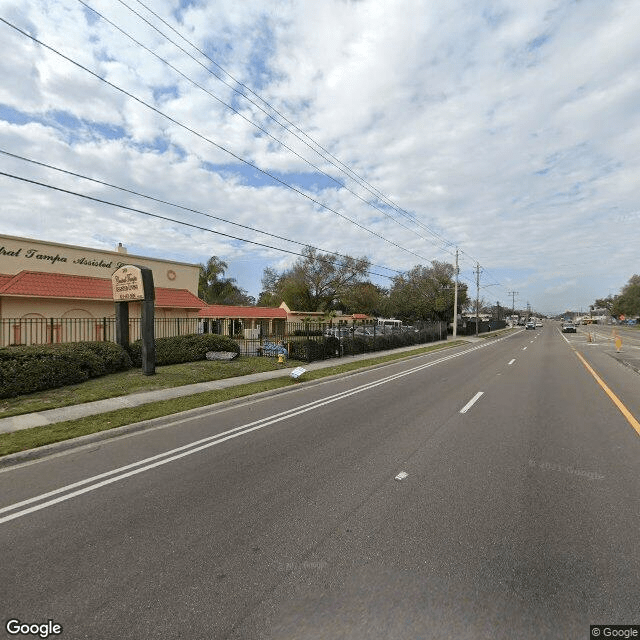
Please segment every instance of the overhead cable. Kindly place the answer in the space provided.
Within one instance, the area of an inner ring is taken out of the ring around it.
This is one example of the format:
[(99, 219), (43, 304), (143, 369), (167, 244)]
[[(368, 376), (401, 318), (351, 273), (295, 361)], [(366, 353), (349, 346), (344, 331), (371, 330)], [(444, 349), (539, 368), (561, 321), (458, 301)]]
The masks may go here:
[[(306, 257), (301, 253), (281, 248), (229, 234), (184, 221), (157, 214), (137, 208), (81, 193), (21, 176), (0, 171), (0, 175), (23, 182), (39, 186), (99, 203), (162, 220), (178, 224), (225, 237), (242, 242), (251, 244), (297, 256)], [(387, 275), (374, 272), (369, 270), (367, 274), (392, 279), (392, 277)], [(317, 259), (327, 261), (321, 256)]]
[(429, 259), (415, 252), (392, 241), (314, 198), (308, 194), (238, 155), (188, 126), (172, 117), (123, 88), (103, 78), (95, 72), (73, 59), (40, 40), (4, 18), (0, 17), (0, 21), (21, 34), (104, 83), (176, 125), (231, 156), (244, 164), (269, 177), (273, 180), (305, 198), (321, 208), (355, 225), (368, 233), (401, 250), (411, 254), (430, 263)]
[[(240, 111), (226, 102), (180, 70), (167, 60), (136, 39), (129, 33), (82, 0), (78, 0), (79, 3), (92, 12), (138, 46), (167, 66), (184, 79), (205, 93), (257, 129), (319, 173), (350, 193), (362, 202), (378, 211), (403, 228), (418, 236), (422, 240), (435, 244), (433, 240), (422, 236), (410, 227), (402, 223), (382, 208), (358, 194), (343, 182), (331, 175), (296, 151), (259, 124), (247, 117)], [(160, 31), (134, 10), (125, 3), (120, 0), (119, 1), (170, 42), (176, 46), (194, 61), (199, 64), (209, 73), (210, 69), (197, 60), (190, 54)], [(213, 74), (217, 78), (221, 79), (217, 75)]]
[[(115, 189), (162, 204), (200, 215), (248, 230), (264, 235), (305, 247), (310, 247), (318, 251), (344, 258), (351, 257), (340, 253), (316, 247), (310, 244), (288, 238), (269, 232), (239, 223), (192, 208), (181, 205), (130, 189), (104, 181), (93, 178), (43, 162), (28, 158), (0, 149), (0, 153), (10, 157), (88, 181)], [(384, 269), (398, 273), (402, 272), (385, 266), (371, 263), (373, 267)]]

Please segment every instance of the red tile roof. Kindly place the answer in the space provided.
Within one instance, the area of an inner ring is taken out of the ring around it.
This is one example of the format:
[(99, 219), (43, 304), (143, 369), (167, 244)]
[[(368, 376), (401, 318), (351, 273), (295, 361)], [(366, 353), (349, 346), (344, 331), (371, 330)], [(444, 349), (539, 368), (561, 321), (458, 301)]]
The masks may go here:
[(253, 307), (222, 305), (209, 305), (200, 310), (198, 315), (201, 317), (222, 318), (280, 318), (286, 320), (287, 314), (285, 310), (281, 308)]
[[(14, 276), (0, 275), (0, 296), (20, 296), (42, 298), (53, 298), (101, 300), (113, 300), (112, 284), (110, 279), (29, 271), (22, 271)], [(156, 307), (171, 308), (184, 308), (199, 309), (207, 305), (186, 289), (175, 289), (155, 287)]]
[(165, 308), (183, 308), (200, 309), (206, 306), (206, 303), (186, 289), (176, 289), (155, 287), (155, 306)]
[(10, 281), (14, 276), (12, 275), (4, 274), (0, 274), (0, 289)]

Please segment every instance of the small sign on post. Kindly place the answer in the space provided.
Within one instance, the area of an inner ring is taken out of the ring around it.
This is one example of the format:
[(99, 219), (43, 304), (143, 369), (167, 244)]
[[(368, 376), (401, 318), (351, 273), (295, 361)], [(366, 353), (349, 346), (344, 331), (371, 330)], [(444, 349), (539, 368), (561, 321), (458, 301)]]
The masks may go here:
[(126, 302), (146, 299), (145, 295), (143, 277), (143, 270), (146, 267), (139, 267), (132, 265), (124, 265), (112, 274), (112, 284), (114, 301), (119, 302)]
[(155, 297), (152, 269), (133, 265), (124, 265), (115, 271), (112, 275), (113, 298), (116, 304), (116, 339), (119, 345), (126, 346), (129, 341), (129, 315), (128, 304), (132, 301), (141, 301), (142, 308), (141, 327), (142, 349), (142, 370), (145, 375), (155, 375), (154, 303)]

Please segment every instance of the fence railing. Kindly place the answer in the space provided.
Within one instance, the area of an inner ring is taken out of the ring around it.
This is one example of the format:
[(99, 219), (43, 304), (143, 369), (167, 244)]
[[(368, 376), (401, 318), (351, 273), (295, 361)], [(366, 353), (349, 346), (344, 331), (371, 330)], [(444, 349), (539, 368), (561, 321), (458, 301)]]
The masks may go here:
[[(40, 318), (0, 319), (0, 346), (25, 345), (35, 345), (95, 341), (115, 341), (115, 317), (103, 318)], [(198, 333), (202, 323), (198, 318), (155, 318), (155, 334), (156, 338), (193, 334)], [(141, 337), (141, 318), (130, 318), (129, 323), (130, 340), (135, 341)]]
[[(275, 332), (269, 332), (266, 326), (248, 330), (239, 334), (231, 336), (238, 344), (242, 355), (278, 356), (285, 351), (288, 357), (307, 361), (364, 353), (446, 339), (447, 333), (446, 322), (417, 323), (411, 326), (384, 326), (373, 323), (330, 324), (326, 323), (296, 323), (288, 322), (277, 324)], [(103, 318), (38, 318), (0, 319), (0, 346), (36, 345), (92, 341), (115, 341), (115, 317)], [(197, 318), (155, 318), (155, 337), (160, 338), (209, 332), (217, 326)], [(129, 318), (130, 341), (140, 339), (141, 318)]]
[(423, 322), (411, 326), (385, 327), (371, 323), (330, 325), (322, 323), (286, 323), (282, 333), (262, 334), (259, 338), (240, 341), (241, 354), (273, 356), (285, 355), (290, 358), (308, 362), (317, 360), (361, 354), (441, 340), (447, 338), (447, 325), (443, 322)]

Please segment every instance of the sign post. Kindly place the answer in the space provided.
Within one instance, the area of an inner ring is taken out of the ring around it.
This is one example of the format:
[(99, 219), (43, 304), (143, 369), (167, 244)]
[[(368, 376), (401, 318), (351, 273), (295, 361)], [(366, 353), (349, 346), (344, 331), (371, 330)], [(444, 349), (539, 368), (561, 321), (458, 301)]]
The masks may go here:
[(155, 375), (154, 302), (155, 296), (152, 272), (150, 268), (133, 265), (124, 265), (115, 271), (112, 275), (113, 296), (116, 303), (116, 340), (121, 346), (126, 346), (129, 341), (129, 313), (128, 304), (132, 301), (140, 301), (142, 306), (141, 328), (142, 348), (142, 370), (145, 375)]

